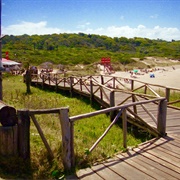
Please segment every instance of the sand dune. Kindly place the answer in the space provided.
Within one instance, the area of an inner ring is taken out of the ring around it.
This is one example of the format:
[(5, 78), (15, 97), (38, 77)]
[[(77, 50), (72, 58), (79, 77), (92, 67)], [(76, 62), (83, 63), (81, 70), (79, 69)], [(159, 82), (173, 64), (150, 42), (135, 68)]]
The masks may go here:
[[(139, 71), (141, 75), (137, 74), (133, 74), (133, 76), (131, 76), (131, 73), (127, 72), (116, 72), (112, 75), (126, 78), (130, 78), (138, 80), (144, 82), (152, 84), (167, 86), (167, 87), (180, 88), (180, 65), (174, 65), (176, 66), (160, 67), (156, 67), (156, 71), (145, 73), (143, 73)], [(150, 77), (150, 73), (153, 73), (155, 77), (153, 78)], [(160, 70), (157, 70), (158, 69)]]

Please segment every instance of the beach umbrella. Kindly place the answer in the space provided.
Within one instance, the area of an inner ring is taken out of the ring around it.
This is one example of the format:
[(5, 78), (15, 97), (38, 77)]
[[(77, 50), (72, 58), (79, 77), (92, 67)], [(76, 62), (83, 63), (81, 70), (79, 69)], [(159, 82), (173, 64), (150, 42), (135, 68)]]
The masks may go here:
[(136, 69), (132, 71), (135, 73), (137, 73), (139, 71)]

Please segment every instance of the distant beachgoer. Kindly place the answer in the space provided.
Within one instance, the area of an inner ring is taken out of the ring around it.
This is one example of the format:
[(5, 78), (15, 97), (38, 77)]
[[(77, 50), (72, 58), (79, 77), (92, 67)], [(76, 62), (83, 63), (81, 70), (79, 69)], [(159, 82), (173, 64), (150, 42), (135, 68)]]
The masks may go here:
[(27, 94), (31, 93), (30, 87), (31, 83), (31, 72), (29, 68), (27, 68), (25, 75), (25, 81), (27, 89), (27, 91), (26, 89)]

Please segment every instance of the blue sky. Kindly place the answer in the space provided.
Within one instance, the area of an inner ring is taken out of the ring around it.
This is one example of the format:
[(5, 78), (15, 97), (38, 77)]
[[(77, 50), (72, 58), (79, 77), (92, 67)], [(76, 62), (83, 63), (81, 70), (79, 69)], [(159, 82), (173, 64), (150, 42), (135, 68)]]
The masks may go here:
[(106, 35), (112, 37), (128, 37), (126, 38), (140, 37), (153, 39), (157, 39), (157, 38), (171, 41), (172, 39), (176, 40), (180, 40), (180, 0), (2, 0), (2, 34), (15, 35), (30, 34), (28, 35), (37, 34), (70, 33), (77, 33), (82, 32), (88, 34), (93, 34)]

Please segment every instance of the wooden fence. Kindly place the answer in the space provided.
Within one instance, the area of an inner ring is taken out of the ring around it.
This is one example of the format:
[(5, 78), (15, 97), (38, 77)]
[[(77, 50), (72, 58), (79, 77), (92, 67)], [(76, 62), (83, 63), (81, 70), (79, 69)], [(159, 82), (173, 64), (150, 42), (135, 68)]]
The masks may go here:
[[(108, 76), (83, 76), (77, 77), (73, 76), (69, 77), (62, 76), (61, 74), (44, 73), (40, 75), (33, 75), (32, 79), (32, 83), (40, 85), (43, 88), (50, 87), (57, 91), (60, 89), (69, 91), (71, 95), (77, 93), (83, 96), (89, 97), (91, 102), (97, 101), (101, 105), (106, 108), (98, 111), (71, 117), (68, 116), (69, 108), (61, 108), (45, 110), (17, 110), (18, 118), (18, 147), (19, 155), (24, 159), (30, 159), (30, 121), (32, 120), (35, 125), (46, 148), (49, 154), (52, 158), (54, 157), (53, 153), (36, 118), (36, 114), (46, 114), (57, 113), (61, 124), (63, 161), (64, 167), (68, 170), (73, 168), (74, 164), (74, 129), (73, 127), (75, 122), (84, 118), (92, 117), (101, 114), (110, 113), (110, 124), (106, 130), (92, 146), (89, 150), (90, 153), (104, 137), (119, 118), (120, 117), (122, 118), (123, 126), (123, 146), (127, 148), (127, 121), (128, 121), (140, 127), (145, 128), (153, 134), (157, 136), (164, 136), (166, 133), (166, 116), (167, 106), (171, 106), (176, 103), (180, 102), (180, 98), (171, 101), (171, 93), (177, 92), (179, 93), (180, 89), (173, 88), (150, 84), (148, 84), (132, 79)], [(148, 124), (138, 113), (139, 106), (144, 111), (155, 125)], [(156, 115), (153, 114), (145, 105), (151, 103), (156, 104)], [(137, 120), (133, 122), (132, 117)]]
[[(39, 75), (34, 75), (32, 82), (39, 84), (43, 87), (47, 85), (54, 86), (56, 91), (59, 89), (67, 90), (70, 91), (70, 94), (73, 95), (73, 93), (80, 93), (85, 96), (90, 97), (91, 103), (94, 99), (104, 107), (111, 107), (113, 103), (109, 97), (108, 93), (114, 91), (115, 94), (119, 92), (123, 92), (132, 96), (133, 103), (135, 100), (134, 96), (139, 96), (143, 97), (147, 99), (151, 99), (157, 97), (166, 97), (168, 106), (173, 108), (180, 109), (175, 105), (180, 102), (180, 89), (178, 88), (171, 87), (159, 85), (145, 83), (136, 79), (111, 76), (77, 76), (65, 77), (64, 74), (43, 73)], [(173, 94), (177, 94), (176, 98), (172, 99)], [(122, 104), (122, 100), (120, 102), (116, 104)]]
[[(78, 120), (104, 113), (110, 113), (111, 117), (110, 125), (98, 140), (92, 146), (89, 150), (91, 152), (104, 137), (120, 116), (122, 117), (123, 125), (123, 134), (124, 136), (123, 145), (126, 149), (127, 145), (126, 139), (127, 133), (127, 121), (129, 121), (140, 127), (145, 127), (153, 134), (157, 136), (164, 136), (166, 133), (166, 116), (167, 106), (171, 106), (175, 103), (180, 102), (180, 98), (175, 100), (171, 101), (171, 93), (177, 92), (179, 93), (180, 89), (173, 88), (151, 84), (148, 84), (134, 79), (130, 79), (108, 76), (76, 76), (66, 77), (61, 74), (44, 73), (33, 77), (32, 83), (40, 85), (43, 88), (50, 87), (57, 91), (60, 89), (69, 91), (72, 96), (75, 92), (76, 93), (90, 98), (91, 104), (95, 100), (101, 105), (106, 108), (95, 112), (69, 117), (68, 113), (69, 109), (67, 108), (63, 108), (47, 110), (40, 110), (28, 111), (20, 110), (18, 111), (20, 135), (19, 140), (21, 155), (25, 158), (29, 157), (30, 150), (29, 141), (29, 130), (30, 118), (33, 121), (51, 157), (53, 157), (53, 154), (51, 150), (35, 117), (36, 114), (58, 113), (62, 130), (63, 163), (66, 169), (71, 169), (74, 165), (74, 135), (73, 124)], [(139, 116), (137, 108), (140, 106), (155, 124), (155, 126), (152, 126), (143, 120), (144, 119)], [(156, 116), (148, 110), (144, 105), (150, 103), (154, 103), (157, 107), (157, 114)], [(131, 118), (127, 118), (127, 116), (139, 120), (137, 121), (132, 121)]]
[(62, 141), (63, 163), (66, 170), (71, 170), (74, 166), (74, 128), (73, 128), (75, 121), (94, 116), (115, 111), (118, 111), (114, 119), (113, 119), (108, 127), (102, 135), (92, 146), (89, 150), (90, 153), (98, 144), (108, 132), (115, 123), (121, 115), (123, 124), (123, 145), (125, 149), (127, 146), (127, 120), (128, 122), (127, 115), (127, 111), (129, 111), (129, 108), (135, 105), (142, 105), (150, 103), (159, 102), (158, 109), (158, 114), (155, 120), (156, 120), (157, 128), (150, 127), (156, 134), (160, 136), (164, 136), (166, 132), (165, 133), (166, 125), (166, 107), (167, 103), (165, 98), (159, 97), (154, 99), (141, 101), (119, 106), (115, 106), (94, 112), (89, 113), (75, 116), (71, 117), (70, 118), (68, 114), (69, 110), (68, 108), (64, 108), (44, 110), (18, 110), (18, 122), (19, 152), (20, 156), (26, 159), (30, 157), (30, 120), (31, 118), (36, 127), (45, 146), (49, 154), (52, 158), (54, 157), (51, 149), (43, 133), (43, 131), (39, 125), (38, 121), (36, 119), (35, 115), (40, 114), (58, 113), (60, 121), (61, 127), (62, 137)]

